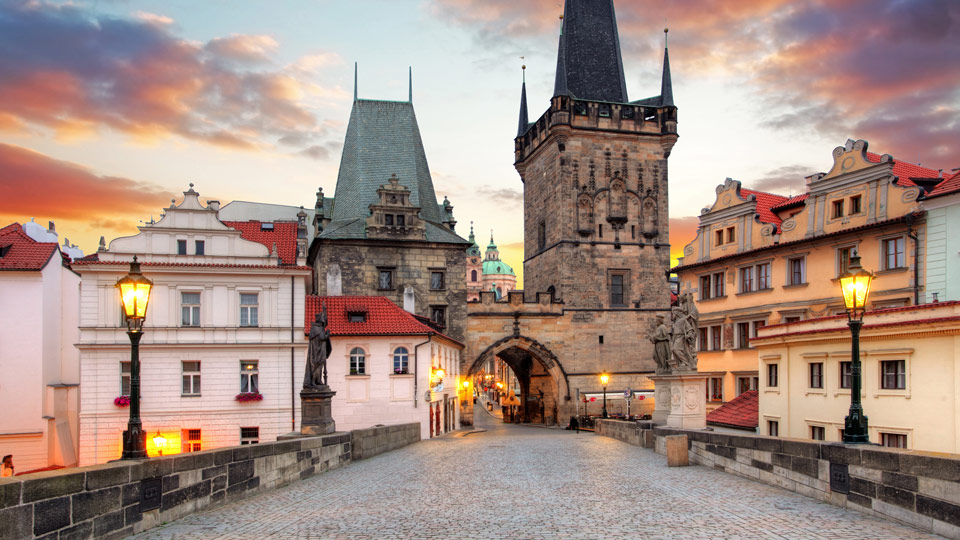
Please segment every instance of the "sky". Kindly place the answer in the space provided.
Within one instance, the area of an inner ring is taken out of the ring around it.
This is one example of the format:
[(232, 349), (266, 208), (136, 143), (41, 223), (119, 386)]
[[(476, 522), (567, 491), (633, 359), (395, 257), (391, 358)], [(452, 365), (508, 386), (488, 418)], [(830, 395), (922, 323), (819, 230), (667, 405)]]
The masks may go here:
[[(552, 95), (561, 0), (203, 0), (72, 0), (0, 0), (0, 223), (55, 220), (58, 233), (90, 254), (102, 234), (107, 240), (131, 234), (194, 183), (202, 199), (243, 200), (312, 207), (318, 186), (333, 195), (353, 92), (354, 61), (359, 64), (358, 91), (360, 98), (406, 100), (408, 68), (413, 70), (413, 100), (438, 199), (449, 196), (462, 237), (473, 223), (482, 248), (492, 229), (503, 259), (522, 274), (522, 184), (512, 165), (520, 92), (521, 64), (525, 64), (531, 120), (544, 112)], [(868, 140), (872, 151), (947, 171), (960, 165), (960, 3), (954, 0), (870, 0), (789, 2), (784, 0), (619, 0), (615, 1), (629, 99), (658, 95), (665, 27), (670, 27), (669, 47), (680, 138), (669, 159), (671, 250), (676, 257), (695, 234), (701, 207), (713, 205), (715, 187), (731, 176), (750, 188), (787, 195), (803, 193), (805, 175), (830, 169), (832, 149), (850, 138)]]

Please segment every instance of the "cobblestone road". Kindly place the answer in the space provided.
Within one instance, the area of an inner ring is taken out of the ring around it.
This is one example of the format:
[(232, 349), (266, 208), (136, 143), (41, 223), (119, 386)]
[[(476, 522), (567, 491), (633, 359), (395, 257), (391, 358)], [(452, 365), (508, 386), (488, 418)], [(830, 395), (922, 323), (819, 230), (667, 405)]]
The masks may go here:
[(664, 456), (605, 437), (543, 428), (504, 425), (477, 407), (475, 419), (487, 432), (429, 440), (329, 472), (283, 488), (158, 527), (135, 537), (145, 539), (309, 538), (356, 539), (466, 538), (486, 539), (759, 538), (833, 539), (845, 538), (896, 539), (934, 538), (917, 530), (832, 506), (776, 488), (701, 467), (667, 468)]

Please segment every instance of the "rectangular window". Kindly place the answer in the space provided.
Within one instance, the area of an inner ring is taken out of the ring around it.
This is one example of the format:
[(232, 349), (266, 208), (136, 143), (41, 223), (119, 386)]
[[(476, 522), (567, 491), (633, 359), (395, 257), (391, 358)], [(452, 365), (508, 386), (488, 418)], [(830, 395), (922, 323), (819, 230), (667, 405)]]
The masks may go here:
[(603, 228), (602, 224), (598, 224), (598, 235), (601, 239), (603, 236)]
[(177, 239), (177, 255), (187, 255), (187, 241), (184, 239)]
[(204, 255), (205, 253), (205, 241), (203, 240), (196, 240), (195, 243), (195, 254), (198, 255)]
[(818, 363), (810, 363), (809, 368), (809, 388), (822, 389), (823, 387), (823, 363), (816, 362)]
[(201, 293), (197, 292), (181, 292), (182, 326), (200, 326), (200, 307)]
[(259, 393), (258, 370), (258, 361), (252, 360), (254, 361), (240, 361), (240, 393)]
[(538, 249), (541, 250), (545, 249), (546, 245), (545, 221), (540, 221), (538, 225)]
[(737, 348), (749, 348), (750, 331), (750, 322), (741, 322), (736, 324), (737, 332)]
[(825, 428), (821, 426), (810, 426), (810, 431), (811, 439), (815, 440), (819, 440), (821, 441), (825, 440)]
[(240, 445), (259, 444), (259, 427), (240, 427)]
[(122, 396), (129, 396), (131, 389), (131, 365), (129, 361), (122, 361), (120, 364), (120, 387), (121, 385), (120, 394)]
[(855, 248), (851, 246), (837, 249), (837, 264), (838, 276), (844, 274), (849, 269), (850, 259), (855, 252)]
[(254, 327), (258, 326), (258, 293), (240, 293), (240, 326), (247, 327)]
[(403, 215), (396, 215), (396, 225), (399, 227), (404, 227), (405, 225), (405, 216)]
[(857, 214), (861, 212), (862, 202), (862, 195), (855, 195), (850, 198), (849, 214), (852, 215)]
[(885, 433), (881, 432), (881, 445), (886, 447), (907, 449), (907, 435), (903, 434), (899, 434)]
[(727, 234), (726, 241), (728, 243), (733, 243), (735, 240), (735, 229), (734, 227), (730, 227), (726, 229)]
[(723, 401), (723, 381), (722, 377), (711, 377), (708, 379), (707, 392), (707, 401)]
[(445, 307), (437, 306), (431, 306), (431, 320), (437, 325), (442, 328), (445, 328), (445, 315), (446, 311)]
[(779, 383), (778, 377), (779, 373), (779, 364), (773, 363), (767, 365), (767, 387), (778, 387)]
[(757, 377), (746, 376), (737, 377), (737, 394), (738, 396), (742, 394), (747, 391), (756, 390)]
[(905, 267), (904, 248), (904, 237), (896, 237), (898, 238), (884, 239), (882, 242), (883, 256), (884, 260), (883, 269), (886, 270)]
[(740, 268), (740, 292), (750, 292), (754, 290), (754, 268), (752, 267)]
[(698, 329), (699, 338), (698, 341), (698, 351), (709, 351), (709, 341), (708, 337), (709, 331), (707, 327), (702, 327)]
[(710, 327), (711, 349), (709, 350), (721, 350), (722, 327), (719, 325)]
[(798, 316), (786, 316), (788, 317), (784, 317), (784, 322), (787, 323), (795, 323), (800, 321), (802, 317)]
[(713, 274), (714, 293), (713, 296), (716, 297), (720, 297), (724, 296), (724, 272), (723, 272)]
[(711, 285), (711, 278), (708, 274), (707, 276), (701, 276), (700, 281), (700, 292), (701, 300), (710, 299), (712, 290)]
[(756, 266), (756, 275), (757, 289), (762, 290), (771, 288), (770, 273), (770, 263), (765, 263)]
[(881, 361), (881, 388), (886, 389), (905, 389), (905, 360), (895, 360), (891, 361)]
[(379, 269), (378, 286), (378, 290), (394, 290), (393, 279), (393, 269)]
[(431, 281), (430, 288), (433, 290), (440, 290), (445, 289), (445, 276), (444, 272), (440, 271), (431, 271)]
[(788, 259), (788, 284), (791, 285), (805, 284), (805, 258), (799, 257)]
[(624, 285), (623, 280), (624, 276), (621, 274), (614, 274), (610, 276), (611, 280), (610, 285), (610, 300), (611, 306), (624, 306)]
[(843, 217), (844, 213), (844, 202), (841, 198), (841, 200), (833, 201), (832, 204), (832, 217), (834, 219)]
[(839, 361), (840, 377), (840, 388), (845, 389), (850, 389), (852, 384), (852, 362), (848, 361)]
[(393, 226), (394, 224), (394, 216), (391, 214), (385, 214), (384, 217), (386, 226)]
[(775, 437), (779, 436), (779, 421), (769, 420), (767, 422), (768, 436)]
[(182, 361), (182, 396), (199, 396), (201, 389), (201, 367), (199, 361)]
[(365, 375), (365, 365), (366, 353), (364, 349), (360, 347), (355, 347), (350, 350), (349, 361), (350, 361), (349, 370), (349, 375)]
[(724, 241), (723, 240), (724, 238), (722, 229), (715, 231), (715, 246), (719, 246), (723, 245)]
[(202, 450), (201, 435), (201, 429), (188, 429), (182, 431), (182, 446), (181, 450), (185, 453), (190, 452), (198, 452)]

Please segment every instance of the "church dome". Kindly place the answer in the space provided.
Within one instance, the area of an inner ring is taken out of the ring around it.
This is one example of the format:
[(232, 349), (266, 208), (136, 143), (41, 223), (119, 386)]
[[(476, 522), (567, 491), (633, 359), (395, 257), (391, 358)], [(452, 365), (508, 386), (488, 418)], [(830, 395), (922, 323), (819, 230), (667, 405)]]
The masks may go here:
[(500, 260), (488, 260), (483, 262), (482, 269), (483, 275), (505, 275), (516, 276), (511, 266)]

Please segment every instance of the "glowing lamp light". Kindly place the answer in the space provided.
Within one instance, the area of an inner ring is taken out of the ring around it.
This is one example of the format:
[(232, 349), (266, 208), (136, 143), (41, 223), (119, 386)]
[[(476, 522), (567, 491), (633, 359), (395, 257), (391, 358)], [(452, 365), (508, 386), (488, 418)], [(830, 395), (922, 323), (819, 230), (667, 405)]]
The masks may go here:
[(842, 274), (839, 278), (842, 295), (848, 316), (852, 320), (860, 320), (863, 316), (870, 287), (874, 274), (861, 268), (859, 255), (850, 256), (850, 262), (848, 270)]
[(470, 381), (468, 380), (464, 380), (462, 383), (462, 385), (464, 389), (468, 389), (470, 385)]
[(497, 383), (496, 381), (496, 386), (500, 389), (504, 388), (503, 387), (503, 383), (498, 381)]
[(116, 286), (119, 290), (125, 319), (130, 330), (137, 331), (141, 328), (145, 317), (152, 289), (153, 282), (142, 275), (137, 257), (135, 255), (130, 265), (130, 269), (128, 274), (118, 280)]
[(162, 456), (164, 448), (166, 448), (167, 440), (158, 430), (152, 439), (154, 446), (157, 450), (158, 454)]
[(607, 386), (609, 379), (609, 375), (605, 373), (600, 375), (600, 381), (603, 386)]

